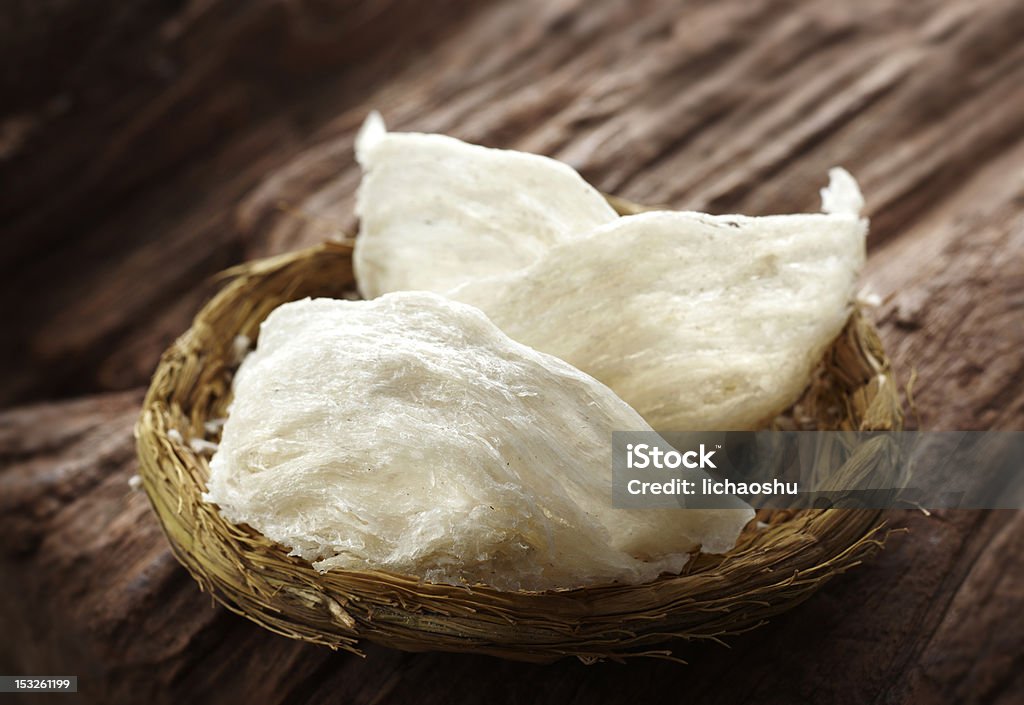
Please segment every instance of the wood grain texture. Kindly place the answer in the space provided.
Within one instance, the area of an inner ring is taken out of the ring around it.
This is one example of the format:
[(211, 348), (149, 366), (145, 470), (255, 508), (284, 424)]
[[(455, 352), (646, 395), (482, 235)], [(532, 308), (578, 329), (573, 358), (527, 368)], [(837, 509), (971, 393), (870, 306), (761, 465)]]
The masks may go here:
[(181, 702), (317, 703), (486, 702), (601, 703), (662, 699), (715, 703), (1016, 703), (1024, 697), (1024, 516), (1019, 512), (892, 513), (892, 524), (906, 527), (872, 563), (836, 580), (802, 607), (723, 647), (679, 646), (687, 662), (532, 666), (478, 657), (400, 653), (370, 646), (366, 660), (290, 642), (211, 605), (171, 557), (143, 496), (127, 488), (135, 464), (131, 431), (143, 386), (159, 354), (211, 292), (214, 272), (245, 258), (280, 252), (353, 230), (352, 197), (358, 178), (350, 148), (354, 131), (370, 107), (381, 109), (393, 128), (446, 132), (484, 144), (543, 152), (570, 162), (602, 190), (674, 207), (757, 214), (814, 209), (827, 167), (841, 163), (860, 179), (873, 225), (865, 284), (885, 300), (877, 312), (885, 342), (905, 383), (914, 370), (919, 424), (934, 429), (1024, 428), (1024, 42), (1024, 5), (1014, 0), (807, 2), (502, 1), (345, 3), (322, 0), (139, 2), (101, 13), (106, 4), (69, 0), (43, 5), (16, 2), (0, 11), (0, 79), (7, 99), (0, 127), (0, 221), (4, 223), (0, 312), (10, 327), (0, 403), (37, 402), (0, 413), (0, 671), (80, 674), (83, 702)]

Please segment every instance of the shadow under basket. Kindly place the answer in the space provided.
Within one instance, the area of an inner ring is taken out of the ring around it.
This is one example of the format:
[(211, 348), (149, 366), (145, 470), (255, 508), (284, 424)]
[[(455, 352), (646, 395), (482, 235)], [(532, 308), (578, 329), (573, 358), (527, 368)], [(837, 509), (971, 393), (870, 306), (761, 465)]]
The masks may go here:
[[(639, 585), (606, 585), (563, 591), (534, 593), (426, 584), (413, 577), (373, 571), (333, 571), (323, 574), (249, 527), (230, 524), (202, 497), (209, 474), (208, 458), (195, 439), (216, 438), (214, 421), (226, 417), (233, 374), (239, 361), (239, 335), (255, 341), (260, 323), (278, 304), (306, 297), (342, 297), (354, 290), (350, 246), (326, 243), (297, 252), (246, 264), (225, 272), (226, 285), (197, 316), (191, 328), (165, 352), (154, 376), (136, 430), (143, 485), (176, 556), (203, 588), (229, 609), (283, 636), (356, 652), (362, 639), (405, 650), (485, 653), (516, 660), (546, 662), (573, 655), (585, 662), (636, 655), (669, 656), (664, 643), (674, 638), (713, 640), (753, 628), (804, 600), (835, 575), (855, 566), (881, 546), (885, 534), (880, 511), (848, 508), (761, 511), (727, 555), (696, 554), (682, 573)], [(775, 423), (780, 428), (899, 430), (903, 425), (898, 390), (873, 325), (857, 310), (823, 360), (802, 400)], [(855, 472), (885, 453), (866, 445), (855, 448), (847, 463)]]

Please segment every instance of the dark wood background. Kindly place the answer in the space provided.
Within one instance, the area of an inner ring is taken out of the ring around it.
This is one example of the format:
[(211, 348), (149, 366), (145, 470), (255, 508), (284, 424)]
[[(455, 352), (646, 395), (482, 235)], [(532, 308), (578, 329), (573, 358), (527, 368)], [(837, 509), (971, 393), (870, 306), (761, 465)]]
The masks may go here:
[(1012, 511), (893, 512), (897, 533), (877, 559), (834, 581), (805, 605), (724, 646), (680, 644), (678, 652), (690, 665), (650, 661), (529, 666), (482, 657), (402, 653), (368, 645), (365, 659), (288, 641), (214, 606), (171, 557), (144, 496), (127, 487), (136, 466), (131, 431), (144, 386), (161, 350), (181, 331), (213, 288), (210, 277), (222, 267), (353, 231), (353, 132), (370, 108), (380, 108), (393, 128), (446, 132), (471, 141), (550, 154), (574, 165), (599, 188), (639, 201), (714, 212), (775, 213), (816, 209), (827, 167), (841, 163), (859, 177), (873, 224), (865, 283), (884, 300), (876, 316), (903, 383), (915, 372), (916, 423), (928, 429), (1024, 429), (1024, 4), (1017, 0), (664, 2), (556, 0), (497, 1), (163, 0), (12, 0), (0, 8), (0, 199), (3, 343), (0, 436), (0, 673), (78, 674), (82, 694), (53, 700), (104, 703), (602, 703), (658, 701), (716, 703), (1024, 703), (1024, 514)]

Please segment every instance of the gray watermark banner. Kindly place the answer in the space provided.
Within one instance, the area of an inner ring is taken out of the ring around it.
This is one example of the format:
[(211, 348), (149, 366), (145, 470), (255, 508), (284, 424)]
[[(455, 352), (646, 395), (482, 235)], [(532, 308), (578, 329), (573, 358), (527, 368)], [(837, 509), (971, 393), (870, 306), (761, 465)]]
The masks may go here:
[(29, 693), (34, 692), (57, 693), (61, 692), (74, 693), (78, 692), (78, 676), (0, 676), (0, 693)]
[(838, 507), (882, 509), (895, 507), (988, 509), (997, 508), (1024, 508), (1024, 432), (930, 432), (761, 431), (755, 432), (689, 432), (685, 433), (613, 432), (612, 475), (612, 505), (623, 508), (735, 508), (745, 502), (756, 508), (798, 509)]

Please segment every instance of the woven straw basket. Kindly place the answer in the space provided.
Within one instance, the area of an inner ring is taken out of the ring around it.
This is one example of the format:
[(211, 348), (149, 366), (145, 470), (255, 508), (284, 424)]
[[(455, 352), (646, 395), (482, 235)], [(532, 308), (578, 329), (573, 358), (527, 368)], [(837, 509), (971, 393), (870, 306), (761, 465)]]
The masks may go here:
[[(885, 534), (879, 511), (853, 508), (762, 511), (727, 555), (695, 555), (682, 574), (635, 586), (612, 585), (546, 593), (502, 592), (486, 588), (423, 584), (414, 577), (371, 571), (333, 571), (323, 574), (250, 528), (227, 523), (214, 506), (201, 501), (209, 471), (207, 454), (190, 439), (216, 438), (207, 423), (225, 417), (232, 377), (238, 363), (237, 335), (255, 340), (260, 322), (279, 304), (308, 296), (342, 297), (354, 288), (350, 246), (327, 242), (316, 247), (243, 265), (227, 272), (229, 282), (197, 316), (192, 327), (165, 352), (152, 381), (136, 431), (143, 484), (175, 554), (201, 586), (226, 607), (275, 632), (294, 638), (355, 652), (363, 639), (402, 649), (485, 653), (518, 660), (546, 662), (573, 655), (586, 662), (635, 655), (670, 656), (660, 645), (673, 638), (719, 640), (722, 636), (748, 630), (801, 602), (833, 576), (859, 563), (880, 546)], [(857, 311), (823, 361), (805, 397), (777, 424), (784, 428), (891, 430), (903, 426), (899, 395), (874, 327)], [(875, 470), (885, 453), (868, 443), (854, 449), (840, 472), (848, 475)], [(621, 213), (633, 208), (612, 200)]]

